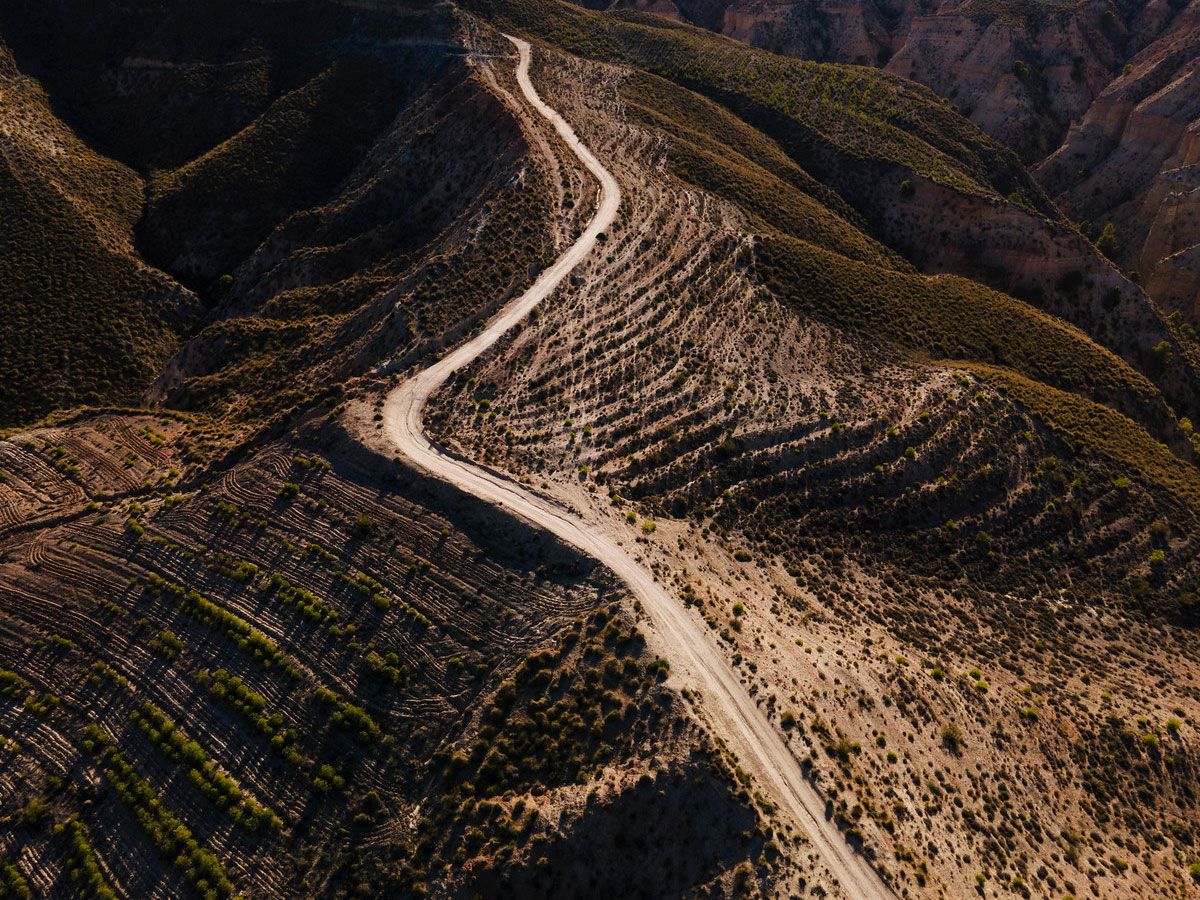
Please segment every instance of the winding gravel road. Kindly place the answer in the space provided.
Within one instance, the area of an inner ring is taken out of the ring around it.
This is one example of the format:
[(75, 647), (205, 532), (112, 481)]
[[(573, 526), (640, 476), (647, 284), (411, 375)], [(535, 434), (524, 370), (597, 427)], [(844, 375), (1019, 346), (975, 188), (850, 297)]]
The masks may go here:
[(763, 792), (791, 817), (810, 840), (846, 895), (866, 900), (895, 897), (878, 874), (824, 815), (824, 804), (782, 738), (740, 682), (702, 622), (673, 597), (623, 548), (566, 510), (529, 493), (518, 484), (455, 459), (430, 442), (423, 429), (422, 412), (430, 395), (456, 371), (492, 346), (556, 288), (565, 276), (593, 250), (598, 236), (613, 224), (622, 195), (616, 180), (585, 147), (561, 116), (542, 101), (529, 80), (530, 44), (509, 36), (519, 51), (518, 82), (527, 100), (553, 127), (601, 185), (601, 200), (594, 218), (578, 240), (520, 296), (505, 306), (476, 336), (428, 368), (399, 385), (388, 397), (383, 411), (385, 433), (414, 466), (473, 495), (549, 531), (609, 567), (641, 601), (650, 618), (656, 640), (671, 662), (672, 679), (696, 691), (712, 724)]

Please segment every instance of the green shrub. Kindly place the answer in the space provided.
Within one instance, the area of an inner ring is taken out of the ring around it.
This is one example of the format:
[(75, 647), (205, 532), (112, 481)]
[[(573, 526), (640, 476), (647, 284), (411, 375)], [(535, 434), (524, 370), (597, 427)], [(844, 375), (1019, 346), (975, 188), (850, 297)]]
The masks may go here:
[(198, 743), (188, 738), (172, 719), (150, 702), (144, 702), (134, 716), (136, 723), (162, 753), (185, 768), (190, 781), (218, 808), (227, 812), (234, 821), (253, 831), (280, 828), (283, 824), (277, 814), (250, 796), (225, 772), (216, 763)]
[(155, 573), (150, 573), (145, 580), (146, 591), (157, 597), (172, 597), (188, 615), (202, 624), (224, 634), (240, 648), (247, 652), (267, 668), (277, 668), (293, 678), (299, 679), (300, 672), (294, 661), (267, 636), (240, 617), (217, 605), (197, 592), (165, 579)]
[(346, 700), (328, 688), (321, 687), (314, 690), (313, 697), (332, 710), (330, 721), (337, 727), (352, 733), (360, 743), (367, 744), (380, 735), (380, 727), (366, 710)]
[(159, 656), (169, 661), (174, 661), (184, 650), (184, 643), (171, 630), (163, 630), (147, 643), (147, 649)]
[(1107, 223), (1104, 227), (1101, 234), (1095, 243), (1097, 248), (1107, 259), (1114, 260), (1119, 250), (1115, 228), (1112, 223)]
[(280, 712), (267, 713), (267, 700), (247, 685), (240, 677), (232, 675), (222, 667), (214, 670), (204, 669), (197, 674), (197, 682), (208, 691), (211, 696), (228, 704), (239, 713), (252, 728), (269, 740), (272, 750), (292, 765), (301, 766), (306, 763), (296, 746), (300, 737), (294, 728), (284, 727), (284, 717)]
[(32, 892), (28, 882), (17, 865), (11, 862), (0, 860), (0, 900), (29, 900), (32, 896)]
[(960, 754), (965, 742), (963, 733), (957, 724), (953, 723), (946, 723), (941, 730), (941, 737), (943, 745), (955, 755)]
[(165, 860), (171, 861), (202, 895), (210, 891), (218, 898), (233, 897), (234, 886), (219, 859), (210, 851), (200, 845), (184, 822), (168, 810), (155, 790), (95, 727), (91, 735), (99, 734), (102, 740), (93, 740), (94, 751), (105, 764), (104, 774), (119, 798), (134, 814), (135, 818)]
[(300, 612), (303, 617), (314, 623), (335, 623), (340, 617), (339, 611), (331, 605), (309, 591), (294, 584), (281, 574), (273, 573), (264, 588), (265, 593), (276, 596)]
[(99, 859), (91, 843), (87, 828), (77, 818), (73, 817), (56, 827), (56, 831), (67, 835), (68, 846), (69, 872), (72, 881), (82, 896), (91, 900), (117, 900), (117, 895), (105, 878), (99, 864)]
[(409, 667), (403, 663), (398, 655), (392, 651), (383, 656), (372, 649), (364, 657), (362, 662), (363, 666), (370, 675), (394, 685), (398, 685), (407, 681), (409, 674)]

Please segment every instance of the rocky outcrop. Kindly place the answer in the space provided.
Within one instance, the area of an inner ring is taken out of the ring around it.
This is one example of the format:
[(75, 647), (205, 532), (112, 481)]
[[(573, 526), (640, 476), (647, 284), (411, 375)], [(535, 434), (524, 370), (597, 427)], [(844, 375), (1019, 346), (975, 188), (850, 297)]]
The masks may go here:
[(1013, 148), (1027, 162), (1037, 162), (1058, 147), (1072, 122), (1077, 121), (1133, 55), (1154, 42), (1175, 21), (1179, 0), (1156, 0), (1118, 9), (1106, 0), (1089, 0), (1069, 8), (1052, 9), (1012, 3), (955, 2), (948, 0), (862, 0), (850, 3), (820, 0), (781, 4), (755, 0), (618, 0), (615, 6), (632, 6), (699, 25), (773, 52), (822, 61), (878, 66), (925, 84), (955, 103), (974, 123)]
[(1139, 270), (1147, 275), (1151, 281), (1155, 280), (1161, 266), (1178, 253), (1200, 245), (1200, 166), (1190, 165), (1166, 171), (1160, 174), (1141, 205), (1141, 212), (1148, 218), (1153, 216), (1147, 236), (1141, 250)]
[[(1123, 74), (1097, 98), (1078, 124), (1072, 127), (1064, 144), (1037, 169), (1037, 176), (1066, 212), (1096, 234), (1107, 223), (1114, 225), (1117, 244), (1110, 252), (1126, 269), (1137, 270), (1155, 297), (1195, 318), (1195, 297), (1191, 297), (1187, 269), (1188, 250), (1200, 242), (1200, 3), (1193, 3), (1173, 20), (1169, 32), (1133, 59)], [(1173, 259), (1160, 275), (1158, 268), (1167, 259)]]
[(1017, 151), (1027, 161), (1041, 159), (1057, 145), (1070, 122), (1084, 112), (1121, 64), (1121, 51), (1128, 39), (1128, 30), (1107, 4), (1088, 3), (1071, 12), (1035, 19), (1018, 16), (975, 12), (977, 4), (941, 9), (931, 15), (917, 16), (886, 69), (924, 83), (955, 103), (976, 124)]
[(1200, 243), (1161, 259), (1149, 284), (1149, 292), (1166, 308), (1179, 311), (1191, 322), (1200, 321)]
[(789, 55), (826, 61), (835, 61), (866, 65), (883, 64), (892, 53), (893, 33), (899, 22), (909, 20), (921, 3), (908, 2), (894, 5), (873, 2), (849, 3), (828, 3), (817, 0), (785, 5), (752, 1), (727, 5), (716, 28), (723, 33), (761, 48)]

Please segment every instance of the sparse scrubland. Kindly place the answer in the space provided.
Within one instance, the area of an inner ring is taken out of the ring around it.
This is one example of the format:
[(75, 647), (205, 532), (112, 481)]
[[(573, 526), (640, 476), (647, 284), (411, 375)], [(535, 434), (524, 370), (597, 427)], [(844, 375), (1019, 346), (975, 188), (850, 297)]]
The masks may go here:
[(204, 13), (175, 0), (112, 4), (13, 2), (0, 11), (0, 202), (11, 215), (0, 243), (0, 288), (13, 312), (0, 329), (0, 896), (845, 896), (812, 843), (747, 774), (656, 643), (653, 622), (609, 571), (534, 528), (422, 475), (395, 456), (380, 427), (385, 394), (529, 285), (586, 225), (598, 187), (519, 92), (501, 27), (534, 40), (533, 83), (621, 183), (623, 206), (595, 251), (534, 314), (436, 394), (425, 421), (436, 441), (566, 507), (631, 551), (700, 623), (802, 765), (836, 826), (901, 897), (1186, 897), (1200, 875), (1197, 721), (1200, 717), (1200, 479), (1194, 450), (1198, 347), (1180, 317), (1168, 317), (1064, 217), (1016, 155), (927, 88), (869, 68), (792, 60), (635, 10), (597, 12), (552, 0), (473, 0), (465, 5), (225, 2)]
[[(752, 166), (784, 151), (760, 129), (661, 79), (552, 57), (539, 74), (552, 104), (572, 110), (590, 144), (616, 148), (617, 170), (634, 198), (616, 236), (556, 305), (459, 379), (438, 401), (430, 422), (451, 445), (579, 508), (595, 526), (622, 534), (707, 622), (750, 688), (790, 736), (850, 839), (859, 840), (902, 895), (1136, 896), (1174, 892), (1187, 875), (1197, 811), (1186, 784), (1196, 760), (1185, 722), (1195, 716), (1196, 473), (1187, 424), (1163, 397), (1152, 365), (1139, 370), (1083, 331), (1029, 303), (957, 276), (930, 277), (872, 245), (864, 220), (788, 169), (808, 162), (799, 152), (765, 169), (787, 183), (767, 192)], [(780, 209), (770, 202), (799, 184), (812, 202)], [(603, 77), (607, 95), (577, 91)]]

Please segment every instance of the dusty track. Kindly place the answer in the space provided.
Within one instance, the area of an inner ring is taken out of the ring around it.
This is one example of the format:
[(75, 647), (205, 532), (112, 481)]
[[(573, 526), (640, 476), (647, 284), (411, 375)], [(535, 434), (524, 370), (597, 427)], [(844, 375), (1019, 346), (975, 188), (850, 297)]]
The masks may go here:
[(593, 250), (598, 236), (613, 224), (622, 195), (615, 179), (585, 147), (562, 117), (540, 99), (529, 78), (530, 52), (529, 43), (510, 37), (521, 55), (516, 75), (523, 93), (601, 184), (601, 202), (585, 233), (523, 294), (504, 307), (475, 337), (391, 392), (384, 407), (384, 430), (402, 454), (421, 469), (489, 503), (505, 509), (549, 531), (610, 567), (641, 601), (650, 616), (657, 642), (671, 660), (673, 676), (700, 694), (704, 708), (719, 733), (763, 791), (805, 832), (846, 895), (856, 898), (882, 898), (894, 896), (873, 868), (848, 845), (836, 827), (824, 817), (824, 804), (781, 737), (737, 679), (702, 623), (673, 597), (621, 546), (566, 510), (525, 491), (518, 484), (449, 456), (426, 437), (421, 416), (429, 397), (456, 371), (486, 351), (555, 289), (567, 274)]

